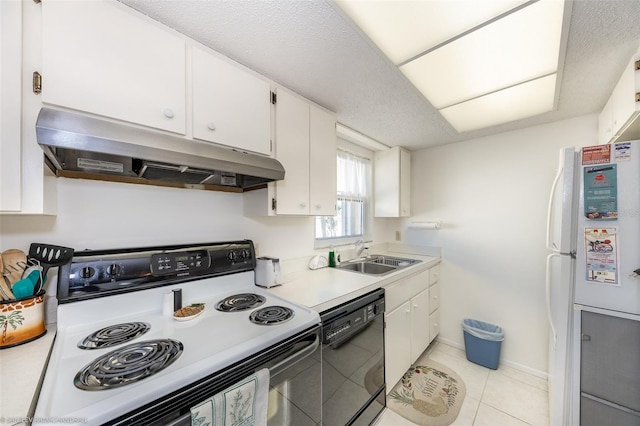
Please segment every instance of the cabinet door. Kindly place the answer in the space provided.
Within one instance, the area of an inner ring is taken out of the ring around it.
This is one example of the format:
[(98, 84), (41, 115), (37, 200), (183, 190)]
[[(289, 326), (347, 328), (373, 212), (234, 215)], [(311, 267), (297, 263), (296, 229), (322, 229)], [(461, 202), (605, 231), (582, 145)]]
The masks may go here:
[(276, 123), (276, 157), (282, 164), (285, 170), (285, 179), (276, 183), (276, 213), (290, 215), (309, 215), (309, 103), (282, 90), (278, 90), (275, 115)]
[(133, 10), (116, 2), (48, 0), (42, 3), (43, 77), (42, 101), (48, 103), (140, 124), (185, 135), (186, 125), (185, 76), (185, 41), (148, 20), (138, 16)]
[(411, 299), (412, 320), (411, 331), (412, 336), (411, 349), (411, 363), (415, 362), (428, 346), (430, 340), (429, 313), (429, 290), (425, 290), (420, 293)]
[(193, 102), (193, 134), (196, 138), (263, 154), (270, 154), (270, 87), (269, 83), (232, 64), (213, 55), (195, 46), (192, 50)]
[(317, 216), (327, 215), (333, 217), (336, 213), (337, 177), (336, 172), (336, 121), (335, 116), (315, 106), (310, 105), (310, 153), (309, 162), (310, 186), (309, 190), (310, 204), (310, 214)]
[(411, 173), (410, 154), (404, 150), (400, 150), (400, 184), (399, 217), (406, 217), (410, 216), (410, 202), (411, 180)]
[(598, 117), (598, 144), (607, 144), (611, 139), (613, 135), (612, 130), (613, 113), (612, 110), (612, 99), (610, 98), (601, 112)]
[(407, 302), (388, 314), (385, 314), (385, 376), (387, 387), (387, 393), (390, 392), (411, 365), (410, 355), (411, 339), (411, 305), (408, 300)]
[(375, 156), (374, 183), (374, 208), (376, 217), (401, 217), (410, 215), (410, 153), (399, 147), (395, 147), (385, 151), (376, 151)]
[(15, 212), (21, 210), (21, 181), (22, 165), (21, 142), (22, 138), (21, 127), (21, 113), (22, 109), (21, 94), (22, 23), (21, 2), (2, 1), (0, 5), (0, 51), (2, 59), (0, 63), (0, 203), (0, 211), (10, 211)]
[(615, 88), (611, 96), (612, 110), (612, 132), (614, 136), (618, 134), (636, 109), (635, 94), (635, 79), (634, 60), (632, 59), (625, 68), (618, 83)]

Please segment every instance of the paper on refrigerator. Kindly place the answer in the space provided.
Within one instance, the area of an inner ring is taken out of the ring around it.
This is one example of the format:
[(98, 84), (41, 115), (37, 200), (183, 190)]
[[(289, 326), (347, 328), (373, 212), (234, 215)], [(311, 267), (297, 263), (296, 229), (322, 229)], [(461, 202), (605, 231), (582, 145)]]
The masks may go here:
[(585, 235), (586, 280), (590, 282), (619, 286), (618, 275), (618, 266), (617, 227), (611, 227), (609, 228), (585, 228)]

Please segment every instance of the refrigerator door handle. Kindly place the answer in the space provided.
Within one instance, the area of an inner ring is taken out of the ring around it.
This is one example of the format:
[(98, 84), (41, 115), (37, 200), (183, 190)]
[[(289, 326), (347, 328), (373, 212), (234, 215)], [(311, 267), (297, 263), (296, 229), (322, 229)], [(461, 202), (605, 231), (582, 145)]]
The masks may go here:
[(551, 307), (551, 261), (553, 257), (561, 257), (561, 254), (556, 253), (552, 253), (547, 256), (546, 261), (545, 293), (547, 313), (548, 320), (552, 331), (554, 346), (555, 347), (557, 340), (557, 335), (555, 326), (553, 322)]
[(549, 198), (547, 220), (547, 228), (546, 245), (547, 249), (556, 252), (559, 250), (553, 247), (552, 241), (552, 225), (553, 205), (554, 197), (556, 190), (556, 188), (562, 176), (563, 172), (563, 167), (560, 167), (559, 171), (555, 177), (552, 185), (550, 194)]

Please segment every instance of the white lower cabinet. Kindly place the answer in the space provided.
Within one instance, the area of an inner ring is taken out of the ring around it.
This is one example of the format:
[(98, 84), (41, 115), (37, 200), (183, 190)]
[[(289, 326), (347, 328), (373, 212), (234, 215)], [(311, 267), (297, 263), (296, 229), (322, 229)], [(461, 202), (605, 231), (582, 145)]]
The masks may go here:
[(409, 331), (411, 328), (411, 305), (409, 300), (407, 302), (385, 315), (385, 377), (387, 385), (387, 393), (391, 391), (393, 387), (402, 377), (411, 363), (410, 357), (411, 339), (411, 334)]
[(430, 318), (429, 299), (429, 290), (426, 289), (411, 299), (411, 363), (415, 362), (428, 346), (430, 342), (430, 333), (429, 322)]
[(387, 387), (387, 393), (391, 390), (411, 365), (424, 351), (432, 339), (432, 330), (430, 324), (430, 316), (433, 312), (430, 308), (430, 270), (426, 270), (394, 283), (385, 288), (386, 292), (386, 309), (388, 313), (385, 314), (386, 327), (385, 332), (385, 371)]

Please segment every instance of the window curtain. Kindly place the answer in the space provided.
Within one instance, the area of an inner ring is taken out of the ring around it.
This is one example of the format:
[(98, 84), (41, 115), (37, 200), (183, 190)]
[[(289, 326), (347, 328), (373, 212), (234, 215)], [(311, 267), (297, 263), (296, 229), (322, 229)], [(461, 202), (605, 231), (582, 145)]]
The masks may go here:
[(337, 195), (339, 199), (364, 201), (367, 199), (367, 176), (369, 160), (355, 155), (345, 151), (338, 150), (337, 155)]
[(343, 238), (360, 236), (364, 235), (365, 208), (368, 198), (369, 160), (348, 152), (339, 149), (337, 153), (337, 216), (316, 216), (316, 239), (322, 239)]

